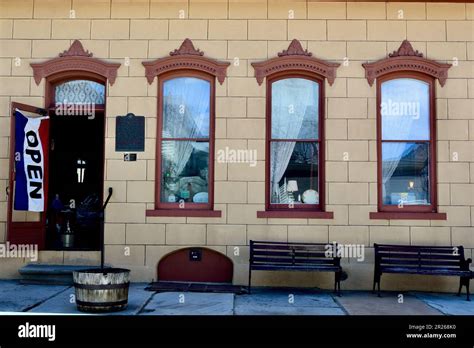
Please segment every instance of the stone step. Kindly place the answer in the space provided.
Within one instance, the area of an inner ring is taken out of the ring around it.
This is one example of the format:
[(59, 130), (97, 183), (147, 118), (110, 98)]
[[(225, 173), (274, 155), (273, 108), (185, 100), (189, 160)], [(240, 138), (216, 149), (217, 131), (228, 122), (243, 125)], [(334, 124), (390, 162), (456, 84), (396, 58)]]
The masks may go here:
[(78, 270), (99, 268), (99, 266), (81, 265), (63, 265), (41, 264), (29, 264), (19, 269), (19, 272), (22, 277), (19, 281), (23, 284), (32, 284), (55, 285), (73, 285), (72, 272)]

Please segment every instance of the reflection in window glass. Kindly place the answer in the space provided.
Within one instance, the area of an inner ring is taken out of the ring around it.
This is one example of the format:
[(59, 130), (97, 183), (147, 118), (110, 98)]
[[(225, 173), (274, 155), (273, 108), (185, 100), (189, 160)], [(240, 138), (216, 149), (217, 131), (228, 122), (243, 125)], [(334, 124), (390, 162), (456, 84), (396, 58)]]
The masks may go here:
[(382, 185), (383, 203), (387, 205), (426, 205), (430, 204), (429, 180), (429, 143), (423, 143), (391, 142), (382, 144), (382, 173), (383, 181)]
[(319, 174), (318, 170), (319, 146), (316, 142), (296, 142), (278, 141), (271, 144), (270, 182), (271, 196), (271, 204), (319, 204), (319, 193), (318, 182)]
[(209, 176), (209, 153), (210, 115), (210, 101), (211, 85), (209, 81), (188, 77), (181, 77), (165, 81), (163, 85), (163, 99), (162, 158), (161, 203), (178, 203), (183, 202), (207, 204), (209, 200), (208, 194)]
[(163, 125), (162, 136), (166, 138), (209, 138), (210, 114), (210, 82), (201, 79), (188, 77), (173, 78), (163, 83)]
[(97, 82), (86, 80), (72, 80), (59, 85), (55, 87), (55, 103), (66, 104), (105, 104), (105, 86)]
[(209, 142), (179, 141), (162, 141), (162, 176), (161, 201), (167, 203), (191, 202), (196, 203), (208, 203), (209, 165)]
[(381, 85), (381, 94), (382, 140), (429, 140), (430, 136), (429, 115), (430, 115), (429, 102), (429, 85), (425, 82), (413, 79), (405, 78), (384, 81)]
[(318, 139), (318, 106), (319, 84), (311, 80), (300, 78), (289, 78), (276, 81), (272, 85), (272, 139)]

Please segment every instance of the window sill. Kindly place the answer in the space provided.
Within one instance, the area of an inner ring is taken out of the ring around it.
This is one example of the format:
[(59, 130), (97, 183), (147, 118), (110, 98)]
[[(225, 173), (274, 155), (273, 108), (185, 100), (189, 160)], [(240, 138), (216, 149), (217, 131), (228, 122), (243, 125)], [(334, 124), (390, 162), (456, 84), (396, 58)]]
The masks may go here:
[(311, 211), (290, 211), (284, 210), (280, 211), (276, 210), (270, 211), (257, 211), (257, 218), (300, 218), (323, 219), (333, 219), (333, 212)]
[(146, 216), (149, 217), (202, 217), (219, 218), (222, 216), (222, 212), (219, 210), (202, 210), (198, 209), (194, 210), (176, 209), (161, 209), (157, 210), (146, 210)]
[(447, 213), (420, 212), (370, 212), (370, 219), (403, 220), (447, 220)]

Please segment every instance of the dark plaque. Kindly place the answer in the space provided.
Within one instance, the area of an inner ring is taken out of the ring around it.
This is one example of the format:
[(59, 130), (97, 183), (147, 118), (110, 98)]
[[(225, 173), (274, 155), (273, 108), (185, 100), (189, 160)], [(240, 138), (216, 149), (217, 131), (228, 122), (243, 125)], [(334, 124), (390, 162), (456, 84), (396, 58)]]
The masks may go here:
[(135, 153), (126, 153), (128, 154), (124, 154), (124, 161), (136, 161), (137, 159), (137, 154)]
[(132, 113), (130, 113), (125, 116), (117, 116), (116, 121), (116, 146), (115, 150), (122, 152), (139, 152), (145, 150), (145, 116), (136, 116)]
[(202, 259), (202, 250), (199, 248), (193, 248), (189, 250), (189, 257), (190, 261), (201, 261)]

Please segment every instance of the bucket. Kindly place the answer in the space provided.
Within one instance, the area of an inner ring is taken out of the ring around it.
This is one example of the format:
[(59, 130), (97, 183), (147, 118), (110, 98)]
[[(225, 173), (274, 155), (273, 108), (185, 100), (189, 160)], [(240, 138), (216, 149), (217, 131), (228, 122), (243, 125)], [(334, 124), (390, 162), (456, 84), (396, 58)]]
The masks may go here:
[(69, 248), (73, 247), (74, 241), (74, 235), (72, 234), (62, 234), (61, 237), (62, 244), (64, 248)]
[(129, 278), (130, 270), (118, 268), (108, 268), (102, 269), (98, 268), (96, 269), (87, 269), (73, 272), (73, 276), (76, 298), (76, 304), (79, 311), (86, 312), (111, 312), (124, 310), (127, 306), (128, 302)]

